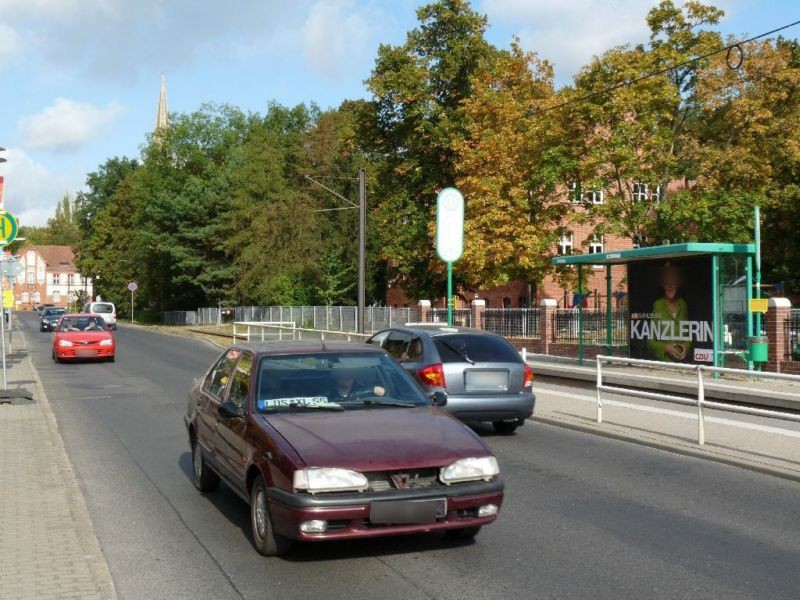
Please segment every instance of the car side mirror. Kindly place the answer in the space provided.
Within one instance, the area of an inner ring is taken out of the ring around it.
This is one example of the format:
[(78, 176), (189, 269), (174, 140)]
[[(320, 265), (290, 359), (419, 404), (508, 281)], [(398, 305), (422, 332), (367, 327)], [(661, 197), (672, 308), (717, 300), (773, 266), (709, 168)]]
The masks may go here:
[(227, 401), (220, 404), (218, 411), (219, 417), (225, 419), (239, 419), (243, 418), (243, 416), (239, 406), (233, 402)]
[(441, 391), (437, 391), (432, 394), (431, 398), (433, 406), (442, 407), (446, 406), (447, 402), (447, 394)]

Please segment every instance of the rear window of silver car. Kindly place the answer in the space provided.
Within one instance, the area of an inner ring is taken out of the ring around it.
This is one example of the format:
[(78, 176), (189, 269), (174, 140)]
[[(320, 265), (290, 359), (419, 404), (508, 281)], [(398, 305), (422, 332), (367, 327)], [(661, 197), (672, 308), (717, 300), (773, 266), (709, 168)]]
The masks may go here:
[(90, 306), (90, 312), (98, 314), (105, 313), (114, 313), (114, 305), (109, 303), (95, 303)]
[(442, 363), (471, 362), (522, 362), (521, 357), (511, 345), (501, 338), (489, 335), (461, 333), (457, 334), (441, 335), (433, 337), (433, 341), (441, 358)]

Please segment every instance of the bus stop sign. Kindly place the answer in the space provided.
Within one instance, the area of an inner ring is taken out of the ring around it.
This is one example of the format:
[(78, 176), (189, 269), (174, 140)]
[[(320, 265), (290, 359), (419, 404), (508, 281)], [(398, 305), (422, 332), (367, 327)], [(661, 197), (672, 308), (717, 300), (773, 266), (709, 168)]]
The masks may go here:
[(16, 239), (18, 231), (18, 224), (16, 218), (11, 213), (4, 211), (0, 211), (0, 245), (8, 245)]
[(448, 263), (456, 262), (460, 257), (463, 251), (464, 205), (464, 198), (456, 188), (444, 188), (437, 197), (436, 251), (440, 259)]

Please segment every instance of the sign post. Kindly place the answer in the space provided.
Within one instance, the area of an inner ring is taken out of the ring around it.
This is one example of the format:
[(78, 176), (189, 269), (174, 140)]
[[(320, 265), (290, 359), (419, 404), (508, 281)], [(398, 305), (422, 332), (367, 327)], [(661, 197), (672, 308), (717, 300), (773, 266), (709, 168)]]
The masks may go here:
[(438, 193), (437, 200), (436, 249), (439, 258), (445, 262), (447, 267), (447, 319), (448, 325), (452, 326), (453, 320), (452, 264), (460, 258), (463, 250), (464, 199), (461, 193), (455, 188), (445, 188)]
[(131, 293), (131, 324), (135, 323), (134, 322), (134, 294), (138, 287), (135, 282), (130, 282), (128, 285), (128, 289)]
[[(2, 252), (6, 246), (15, 240), (18, 232), (18, 227), (16, 218), (10, 213), (0, 209), (0, 252)], [(3, 282), (5, 278), (5, 274), (0, 274), (0, 338), (2, 338), (1, 348), (2, 354), (3, 389), (7, 391), (6, 349), (5, 306), (3, 290)]]

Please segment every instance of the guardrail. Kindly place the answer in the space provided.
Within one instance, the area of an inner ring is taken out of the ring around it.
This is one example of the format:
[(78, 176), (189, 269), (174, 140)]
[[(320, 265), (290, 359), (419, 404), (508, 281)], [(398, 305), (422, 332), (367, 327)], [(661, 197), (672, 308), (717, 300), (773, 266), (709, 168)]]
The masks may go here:
[[(253, 332), (258, 330), (260, 337), (260, 341), (264, 341), (267, 339), (273, 339), (275, 332), (269, 332), (269, 337), (265, 338), (266, 328), (278, 329), (277, 335), (279, 340), (283, 340), (283, 330), (288, 329), (292, 332), (295, 328), (295, 323), (290, 321), (258, 322), (245, 321), (243, 322), (233, 322), (233, 343), (237, 343), (237, 339), (244, 339), (248, 342), (253, 341)], [(245, 331), (241, 331), (241, 327), (245, 327)], [(294, 339), (293, 335), (288, 339)], [(259, 339), (257, 335), (255, 339)]]
[[(324, 330), (296, 327), (293, 322), (233, 322), (233, 339), (235, 344), (237, 337), (248, 341), (285, 340), (324, 340), (364, 341), (373, 335), (330, 330)], [(241, 327), (246, 327), (242, 332)]]
[[(800, 376), (760, 371), (756, 372), (748, 370), (662, 362), (639, 359), (598, 355), (596, 359), (597, 369), (596, 390), (597, 406), (597, 423), (601, 425), (603, 418), (603, 407), (602, 392), (692, 406), (696, 406), (698, 415), (698, 445), (705, 445), (704, 407), (729, 412), (800, 422), (800, 414), (788, 412), (755, 408), (733, 404), (705, 400), (705, 383), (703, 377), (704, 373), (716, 373), (737, 375), (762, 379), (775, 379), (800, 383)], [(697, 373), (697, 397), (693, 399), (675, 395), (665, 394), (603, 384), (602, 363), (613, 363), (653, 367), (672, 370), (693, 371)]]

